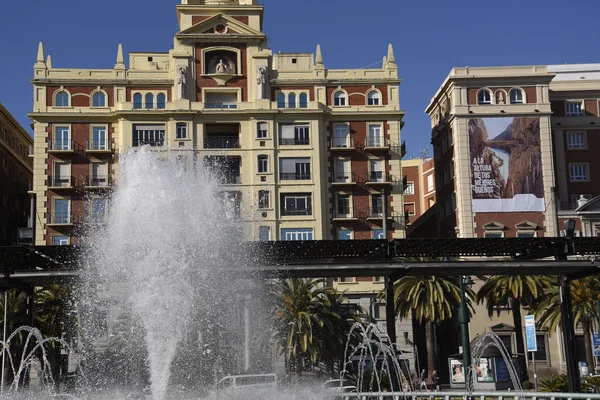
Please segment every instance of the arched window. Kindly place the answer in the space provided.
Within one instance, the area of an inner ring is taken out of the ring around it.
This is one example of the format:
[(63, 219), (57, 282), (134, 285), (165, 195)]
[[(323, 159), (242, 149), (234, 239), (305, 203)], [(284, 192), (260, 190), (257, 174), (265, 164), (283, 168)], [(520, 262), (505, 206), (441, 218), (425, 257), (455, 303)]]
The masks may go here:
[(166, 98), (165, 94), (161, 93), (157, 95), (157, 108), (160, 109), (164, 109), (166, 106)]
[(142, 95), (139, 93), (135, 93), (133, 97), (133, 108), (136, 109), (141, 109), (142, 107)]
[(288, 96), (288, 107), (291, 108), (296, 108), (296, 96), (294, 93), (290, 93)]
[(277, 97), (277, 107), (280, 108), (285, 108), (285, 96), (283, 93), (279, 93)]
[(56, 102), (55, 106), (60, 107), (68, 107), (69, 105), (69, 95), (66, 91), (61, 91), (56, 94), (55, 98), (55, 102)]
[(372, 90), (368, 93), (367, 98), (367, 104), (371, 106), (376, 106), (381, 105), (380, 100), (380, 96), (379, 92), (375, 90)]
[(524, 103), (523, 92), (519, 89), (511, 89), (510, 94), (510, 103), (513, 104), (522, 104)]
[(145, 108), (148, 109), (154, 108), (154, 95), (151, 93), (147, 93), (145, 96)]
[(346, 104), (346, 93), (340, 90), (334, 93), (334, 105), (337, 106), (345, 106)]
[(299, 96), (299, 107), (302, 108), (307, 108), (308, 106), (308, 97), (306, 93), (301, 93)]
[(486, 89), (482, 89), (478, 94), (478, 104), (482, 105), (491, 104), (491, 95), (490, 91)]
[(267, 173), (268, 171), (268, 155), (259, 155), (258, 158), (258, 173)]
[(97, 92), (93, 94), (92, 99), (92, 106), (95, 107), (106, 107), (106, 97), (104, 93), (102, 92)]

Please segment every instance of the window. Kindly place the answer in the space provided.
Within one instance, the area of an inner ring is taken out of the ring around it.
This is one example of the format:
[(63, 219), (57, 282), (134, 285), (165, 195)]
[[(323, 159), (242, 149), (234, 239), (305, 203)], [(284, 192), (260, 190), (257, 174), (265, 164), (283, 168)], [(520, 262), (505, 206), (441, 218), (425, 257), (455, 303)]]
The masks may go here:
[(259, 155), (258, 158), (258, 173), (267, 173), (269, 169), (268, 168), (268, 156), (266, 155)]
[(339, 229), (338, 232), (337, 239), (340, 240), (351, 240), (352, 238), (352, 230), (348, 229)]
[(523, 93), (521, 89), (511, 89), (509, 96), (510, 96), (510, 104), (523, 104), (524, 102)]
[(384, 165), (384, 160), (376, 159), (370, 159), (369, 164), (370, 169), (369, 180), (371, 182), (385, 182)]
[(66, 224), (71, 222), (70, 214), (70, 200), (66, 199), (55, 199), (54, 206), (54, 217), (52, 222), (59, 224)]
[(108, 164), (105, 160), (105, 162), (91, 162), (91, 178), (89, 182), (89, 186), (99, 187), (103, 187), (108, 186), (109, 181), (108, 170)]
[(102, 92), (97, 92), (93, 94), (93, 102), (92, 100), (93, 107), (106, 107), (106, 97), (104, 93)]
[(54, 236), (53, 239), (53, 245), (58, 246), (64, 246), (69, 244), (69, 240), (68, 236)]
[(280, 180), (310, 180), (311, 178), (310, 158), (280, 158)]
[(141, 109), (142, 107), (142, 94), (138, 93), (135, 93), (133, 97), (133, 108), (136, 109)]
[(258, 193), (258, 208), (261, 209), (268, 209), (270, 206), (270, 197), (269, 190), (259, 190)]
[(347, 182), (345, 183), (351, 182), (351, 161), (341, 158), (336, 158), (334, 166), (334, 182)]
[(312, 228), (288, 228), (284, 229), (281, 229), (281, 240), (289, 241), (308, 240), (313, 240), (313, 232)]
[(350, 143), (350, 137), (349, 128), (347, 124), (341, 124), (339, 125), (335, 125), (334, 130), (334, 140), (333, 147), (340, 148), (345, 148), (352, 147)]
[(338, 194), (337, 196), (336, 218), (352, 218), (352, 214), (351, 201), (350, 195), (342, 194)]
[(186, 139), (187, 137), (187, 124), (181, 122), (176, 124), (176, 139)]
[(309, 136), (309, 125), (305, 124), (280, 124), (279, 143), (281, 145), (310, 145)]
[(281, 195), (281, 205), (282, 215), (287, 216), (307, 216), (312, 215), (312, 193), (286, 193)]
[(376, 106), (380, 105), (380, 96), (379, 92), (375, 90), (372, 90), (368, 93), (367, 98), (367, 104), (371, 106)]
[(547, 357), (546, 346), (546, 335), (542, 333), (543, 334), (537, 333), (536, 336), (537, 351), (535, 353), (535, 357), (536, 361), (548, 361)]
[(268, 126), (266, 122), (259, 122), (257, 125), (257, 137), (258, 139), (267, 138), (268, 136)]
[(163, 146), (165, 141), (165, 125), (133, 125), (132, 142), (132, 146), (135, 147), (144, 145), (157, 146)]
[(568, 148), (569, 150), (580, 149), (586, 149), (586, 134), (585, 130), (580, 132), (567, 132), (567, 140)]
[(66, 151), (71, 149), (70, 132), (70, 128), (66, 126), (56, 126), (55, 131), (55, 139), (53, 145), (53, 149), (56, 150)]
[(484, 233), (484, 237), (487, 238), (502, 238), (503, 236), (503, 235), (502, 231), (485, 231)]
[(56, 187), (66, 187), (71, 186), (71, 165), (69, 161), (64, 162), (55, 162), (54, 165), (53, 183), (52, 181), (51, 186)]
[(157, 95), (157, 108), (160, 109), (164, 109), (166, 106), (166, 98), (165, 94), (161, 93)]
[(588, 167), (588, 163), (572, 163), (574, 164), (570, 164), (570, 180), (573, 181), (589, 181)]
[(267, 226), (260, 226), (259, 229), (259, 241), (269, 241), (271, 236), (271, 228)]
[(384, 141), (382, 133), (382, 128), (380, 124), (370, 124), (368, 128), (367, 147), (380, 147), (384, 146)]
[(61, 91), (56, 94), (55, 99), (55, 106), (60, 107), (68, 107), (69, 105), (69, 95), (66, 91)]
[(277, 97), (277, 107), (280, 108), (285, 108), (286, 103), (285, 101), (286, 99), (284, 94), (283, 93), (279, 93)]
[(294, 93), (290, 93), (288, 96), (288, 107), (291, 108), (296, 108), (296, 96)]
[(569, 116), (582, 116), (583, 114), (583, 106), (582, 101), (567, 101), (566, 104), (566, 115)]
[(344, 91), (339, 90), (334, 93), (334, 105), (337, 106), (345, 106), (346, 104), (346, 95)]
[(382, 196), (379, 194), (372, 194), (371, 197), (371, 202), (370, 215), (371, 217), (380, 218), (383, 216), (383, 205)]
[(478, 104), (483, 105), (487, 105), (491, 104), (491, 95), (490, 91), (486, 89), (483, 89), (479, 91), (477, 98)]
[(90, 222), (94, 224), (101, 224), (105, 222), (106, 218), (106, 199), (100, 198), (93, 198), (90, 202)]
[(106, 127), (93, 126), (92, 131), (92, 142), (89, 148), (92, 150), (108, 150), (107, 131)]
[(147, 93), (145, 96), (145, 107), (146, 109), (150, 109), (154, 108), (154, 95), (151, 93)]
[(308, 106), (308, 97), (306, 93), (301, 93), (299, 96), (299, 107), (302, 108), (307, 108)]
[(229, 93), (221, 92), (207, 92), (205, 98), (205, 107), (212, 109), (237, 109), (238, 105), (238, 94), (234, 92), (227, 92)]
[(416, 215), (415, 203), (405, 202), (404, 205), (404, 212), (405, 216), (412, 216)]
[(532, 238), (536, 237), (536, 235), (535, 231), (532, 231), (528, 230), (526, 231), (517, 231), (517, 237), (522, 238)]
[(405, 195), (414, 195), (414, 182), (408, 182), (405, 187), (404, 192)]
[(433, 174), (431, 174), (427, 176), (427, 192), (431, 192), (434, 191), (435, 187), (434, 186), (434, 178)]
[(381, 239), (385, 239), (385, 237), (383, 229), (377, 228), (376, 228), (372, 230), (372, 233), (373, 239), (379, 240)]

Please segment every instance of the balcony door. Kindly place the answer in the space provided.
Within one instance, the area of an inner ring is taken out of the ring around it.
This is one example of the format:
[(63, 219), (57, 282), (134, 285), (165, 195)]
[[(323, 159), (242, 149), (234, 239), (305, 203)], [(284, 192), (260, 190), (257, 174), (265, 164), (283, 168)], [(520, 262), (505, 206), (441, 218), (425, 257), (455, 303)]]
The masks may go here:
[(349, 160), (341, 159), (336, 159), (335, 162), (334, 173), (335, 171), (335, 182), (351, 182), (351, 171), (350, 173), (351, 168)]
[(71, 169), (70, 162), (54, 162), (54, 182), (53, 186), (58, 186), (65, 187), (70, 186), (71, 177), (70, 179)]
[(344, 195), (338, 194), (337, 199), (337, 207), (336, 218), (352, 218), (351, 200), (349, 195)]
[(107, 150), (107, 133), (105, 127), (94, 127), (93, 130), (92, 146), (91, 147), (92, 150)]
[(108, 162), (97, 162), (91, 164), (92, 171), (92, 175), (91, 180), (92, 186), (108, 186)]
[(55, 133), (55, 149), (63, 151), (70, 150), (70, 136), (68, 127), (57, 127)]
[(368, 142), (368, 146), (371, 147), (382, 147), (383, 145), (383, 138), (382, 134), (381, 127), (380, 125), (369, 125)]
[(66, 199), (56, 199), (54, 205), (54, 220), (53, 222), (61, 224), (65, 224), (70, 222), (70, 200)]
[(372, 195), (371, 196), (371, 216), (374, 217), (382, 217), (383, 213), (383, 207), (382, 196), (378, 194), (374, 194)]
[(370, 161), (370, 178), (369, 180), (373, 182), (382, 182), (384, 181), (383, 176), (384, 178), (383, 167), (383, 160), (373, 159), (371, 160)]
[(349, 130), (347, 125), (335, 125), (334, 147), (341, 148), (345, 148), (350, 147), (349, 134)]

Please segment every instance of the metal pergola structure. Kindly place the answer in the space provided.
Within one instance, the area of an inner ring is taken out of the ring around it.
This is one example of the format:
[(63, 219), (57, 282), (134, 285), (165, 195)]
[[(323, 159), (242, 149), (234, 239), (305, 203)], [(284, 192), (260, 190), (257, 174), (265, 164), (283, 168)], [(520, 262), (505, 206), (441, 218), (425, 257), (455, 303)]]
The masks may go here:
[[(600, 274), (600, 238), (543, 238), (401, 239), (388, 242), (384, 240), (249, 242), (224, 245), (222, 251), (215, 249), (222, 273), (241, 278), (263, 277), (268, 278), (311, 277), (385, 277), (385, 298), (393, 298), (394, 282), (404, 276), (523, 275), (557, 275), (559, 279), (562, 298), (561, 313), (570, 392), (581, 391), (576, 355), (574, 326), (571, 306), (570, 281), (592, 275)], [(18, 288), (32, 295), (33, 287), (53, 283), (69, 283), (81, 274), (82, 255), (86, 253), (85, 246), (14, 246), (0, 248), (0, 289)], [(386, 301), (387, 330), (391, 340), (396, 342), (394, 302)]]

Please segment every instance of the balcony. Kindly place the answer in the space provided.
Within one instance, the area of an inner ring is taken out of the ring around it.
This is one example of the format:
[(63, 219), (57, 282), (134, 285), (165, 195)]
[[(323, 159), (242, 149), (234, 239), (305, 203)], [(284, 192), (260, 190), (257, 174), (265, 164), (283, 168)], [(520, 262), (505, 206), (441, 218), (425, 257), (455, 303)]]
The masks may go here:
[(382, 185), (390, 184), (391, 180), (390, 176), (388, 172), (380, 171), (372, 171), (367, 175), (367, 179), (366, 183), (370, 185)]
[(389, 145), (388, 140), (382, 137), (372, 136), (368, 136), (365, 141), (365, 149), (389, 149)]
[(345, 172), (338, 174), (339, 173), (334, 174), (330, 183), (334, 186), (359, 185), (363, 185), (365, 183), (365, 179), (360, 177), (354, 173), (350, 174)]
[(286, 146), (310, 145), (310, 141), (309, 139), (297, 138), (281, 138), (280, 136), (279, 141), (279, 145)]
[(330, 150), (336, 150), (341, 151), (345, 150), (354, 149), (355, 145), (354, 144), (354, 139), (349, 137), (345, 137), (347, 138), (333, 138), (330, 145)]
[(404, 141), (402, 141), (400, 148), (400, 154), (402, 159), (406, 154), (407, 153), (406, 146), (406, 142)]
[(306, 173), (280, 173), (280, 181), (289, 180), (309, 180), (311, 179), (311, 175)]
[(48, 178), (48, 189), (55, 190), (69, 190), (74, 188), (74, 180), (72, 176), (52, 176)]
[(86, 152), (91, 153), (112, 153), (112, 141), (107, 139), (101, 139), (99, 140), (90, 140), (86, 141)]
[(210, 103), (205, 103), (205, 108), (208, 109), (237, 109), (238, 107), (237, 102), (212, 102)]
[(312, 209), (313, 208), (309, 207), (308, 208), (300, 209), (283, 209), (282, 212), (282, 216), (311, 216), (312, 214)]
[(223, 149), (240, 148), (240, 143), (239, 136), (209, 136), (204, 139), (204, 149)]
[(111, 175), (95, 175), (93, 176), (86, 176), (85, 187), (87, 189), (105, 189), (111, 187)]
[(74, 140), (53, 140), (48, 142), (48, 153), (70, 153), (74, 152)]
[(226, 185), (230, 185), (241, 184), (241, 157), (223, 156), (204, 156), (204, 168), (210, 173), (219, 184)]
[(53, 213), (48, 215), (47, 220), (47, 225), (56, 226), (68, 226), (73, 225), (74, 221), (73, 214), (69, 213)]

